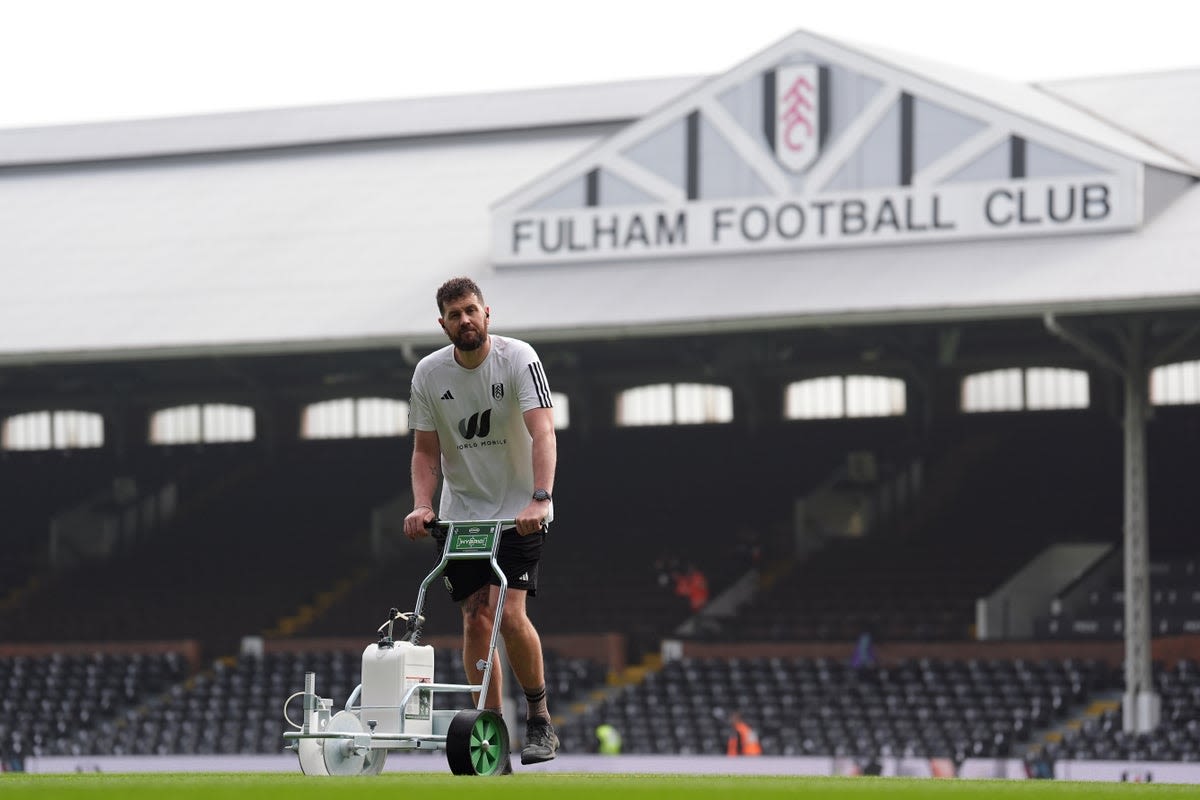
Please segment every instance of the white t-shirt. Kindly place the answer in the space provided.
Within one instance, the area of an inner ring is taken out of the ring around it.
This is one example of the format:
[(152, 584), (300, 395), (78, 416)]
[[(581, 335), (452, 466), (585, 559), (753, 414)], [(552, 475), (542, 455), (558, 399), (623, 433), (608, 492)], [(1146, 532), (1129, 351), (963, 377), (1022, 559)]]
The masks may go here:
[(513, 519), (530, 501), (533, 487), (532, 442), (522, 414), (533, 408), (552, 408), (550, 389), (541, 364), (532, 346), (521, 340), (489, 334), (491, 348), (483, 363), (474, 369), (464, 368), (455, 360), (451, 344), (423, 358), (414, 370), (410, 402), (410, 427), (414, 430), (438, 432), (443, 476), (439, 518), (449, 520)]

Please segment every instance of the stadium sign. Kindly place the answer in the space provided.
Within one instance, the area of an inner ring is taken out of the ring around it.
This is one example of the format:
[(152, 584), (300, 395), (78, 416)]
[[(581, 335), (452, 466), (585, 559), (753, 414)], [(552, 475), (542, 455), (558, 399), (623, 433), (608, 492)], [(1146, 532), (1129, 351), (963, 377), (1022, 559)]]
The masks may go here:
[[(997, 105), (973, 86), (951, 87), (941, 80), (872, 60), (819, 37), (800, 33), (603, 141), (587, 153), (502, 202), (493, 209), (492, 258), (497, 265), (521, 265), (883, 245), (943, 240), (1018, 237), (1124, 230), (1141, 225), (1143, 164), (1027, 115)], [(1096, 121), (1073, 118), (1076, 125), (1094, 125)]]
[(689, 204), (675, 207), (645, 207), (517, 215), (504, 226), (509, 239), (499, 260), (521, 262), (591, 258), (615, 259), (660, 255), (790, 249), (809, 247), (899, 243), (937, 238), (1021, 235), (1110, 228), (1131, 210), (1118, 205), (1125, 196), (1110, 181), (1099, 178), (1089, 182), (1042, 182), (1038, 185), (969, 186), (922, 192), (866, 192), (850, 195)]

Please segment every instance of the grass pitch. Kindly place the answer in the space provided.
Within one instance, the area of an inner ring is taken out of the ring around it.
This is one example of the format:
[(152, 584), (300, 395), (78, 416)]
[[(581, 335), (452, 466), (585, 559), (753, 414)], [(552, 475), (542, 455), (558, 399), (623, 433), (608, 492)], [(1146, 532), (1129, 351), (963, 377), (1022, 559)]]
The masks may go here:
[(372, 796), (426, 800), (485, 797), (489, 800), (634, 800), (642, 798), (757, 800), (761, 798), (804, 797), (840, 800), (942, 800), (994, 798), (1021, 800), (1106, 800), (1110, 798), (1197, 798), (1197, 787), (1175, 784), (1137, 784), (1014, 780), (1010, 781), (851, 777), (779, 777), (695, 775), (614, 775), (545, 773), (486, 778), (428, 774), (386, 774), (374, 777), (319, 778), (273, 773), (190, 773), (160, 774), (0, 775), (0, 797), (6, 799), (98, 797), (119, 800), (130, 798), (226, 798), (233, 800), (363, 800)]

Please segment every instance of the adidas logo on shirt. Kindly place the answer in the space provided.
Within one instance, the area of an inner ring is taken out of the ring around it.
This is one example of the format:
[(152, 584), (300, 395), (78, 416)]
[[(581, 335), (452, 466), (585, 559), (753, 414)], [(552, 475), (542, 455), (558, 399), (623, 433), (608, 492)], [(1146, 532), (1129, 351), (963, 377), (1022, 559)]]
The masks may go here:
[(441, 399), (446, 400), (451, 400), (455, 399), (452, 394), (450, 390), (446, 390), (444, 394), (441, 397)]

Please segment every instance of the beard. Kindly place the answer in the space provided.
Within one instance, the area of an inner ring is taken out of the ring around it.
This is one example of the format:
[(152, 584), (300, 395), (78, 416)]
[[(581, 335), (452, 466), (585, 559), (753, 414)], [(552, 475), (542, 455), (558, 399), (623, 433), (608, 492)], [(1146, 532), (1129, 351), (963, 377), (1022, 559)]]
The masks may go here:
[(486, 332), (480, 331), (476, 329), (470, 329), (466, 331), (460, 331), (456, 336), (451, 337), (453, 345), (458, 349), (465, 352), (470, 352), (479, 349), (485, 341), (487, 336)]

